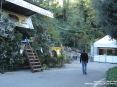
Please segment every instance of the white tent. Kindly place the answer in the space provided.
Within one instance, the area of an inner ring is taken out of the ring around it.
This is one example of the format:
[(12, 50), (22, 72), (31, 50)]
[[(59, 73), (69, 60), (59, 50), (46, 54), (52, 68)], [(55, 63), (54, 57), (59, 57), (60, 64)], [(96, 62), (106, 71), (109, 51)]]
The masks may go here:
[(100, 62), (104, 62), (117, 63), (117, 42), (114, 38), (113, 40), (109, 35), (106, 35), (106, 36), (99, 40), (95, 42), (94, 43), (91, 47), (91, 54), (94, 59), (94, 61)]

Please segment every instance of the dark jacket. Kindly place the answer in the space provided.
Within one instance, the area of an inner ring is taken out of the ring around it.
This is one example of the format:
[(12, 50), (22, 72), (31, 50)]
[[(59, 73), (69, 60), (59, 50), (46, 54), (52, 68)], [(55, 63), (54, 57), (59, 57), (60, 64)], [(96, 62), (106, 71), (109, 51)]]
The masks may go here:
[(82, 61), (86, 61), (88, 64), (88, 57), (87, 53), (83, 52), (82, 54), (81, 52), (80, 59), (80, 63)]

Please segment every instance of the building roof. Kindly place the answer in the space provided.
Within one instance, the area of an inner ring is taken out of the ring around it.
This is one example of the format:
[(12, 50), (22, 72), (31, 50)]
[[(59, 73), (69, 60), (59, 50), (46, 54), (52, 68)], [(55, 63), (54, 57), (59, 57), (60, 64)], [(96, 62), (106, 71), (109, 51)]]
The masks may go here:
[(102, 38), (95, 42), (94, 43), (94, 47), (104, 47), (113, 48), (117, 48), (117, 42), (114, 38), (113, 40), (109, 35), (106, 35), (106, 36)]
[(53, 18), (53, 13), (49, 11), (37, 6), (23, 0), (3, 0), (5, 1), (1, 0), (3, 1), (3, 9), (15, 12), (21, 14), (26, 15), (24, 16), (29, 16), (35, 13), (36, 13), (46, 16)]

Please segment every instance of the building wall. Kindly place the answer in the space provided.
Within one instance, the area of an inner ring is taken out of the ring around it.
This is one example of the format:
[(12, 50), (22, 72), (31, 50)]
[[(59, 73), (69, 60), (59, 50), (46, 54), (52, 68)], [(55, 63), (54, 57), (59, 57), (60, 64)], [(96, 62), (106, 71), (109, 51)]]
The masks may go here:
[(94, 52), (93, 56), (94, 54), (93, 58), (94, 56), (94, 61), (101, 62), (106, 62), (113, 63), (117, 63), (117, 55), (108, 55), (107, 50), (107, 49), (115, 49), (113, 48), (106, 48), (105, 47), (106, 51), (104, 51), (104, 54), (99, 54), (99, 49), (96, 47), (93, 48), (95, 49)]
[(18, 19), (16, 22), (16, 26), (29, 29), (34, 29), (31, 18), (23, 15), (18, 14), (8, 11), (3, 11), (3, 15), (5, 15), (9, 17), (9, 15), (13, 15), (17, 17)]
[(94, 57), (94, 61), (98, 62), (102, 62), (113, 63), (117, 63), (117, 56), (113, 56), (101, 55), (95, 55)]

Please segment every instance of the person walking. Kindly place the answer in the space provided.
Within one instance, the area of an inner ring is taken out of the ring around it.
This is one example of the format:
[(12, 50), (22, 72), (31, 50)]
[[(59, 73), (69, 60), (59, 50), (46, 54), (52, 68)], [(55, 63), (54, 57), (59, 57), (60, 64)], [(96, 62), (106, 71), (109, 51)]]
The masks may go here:
[(85, 51), (84, 49), (80, 56), (80, 63), (82, 63), (82, 70), (84, 75), (88, 74), (87, 73), (87, 67), (88, 59), (88, 55)]

